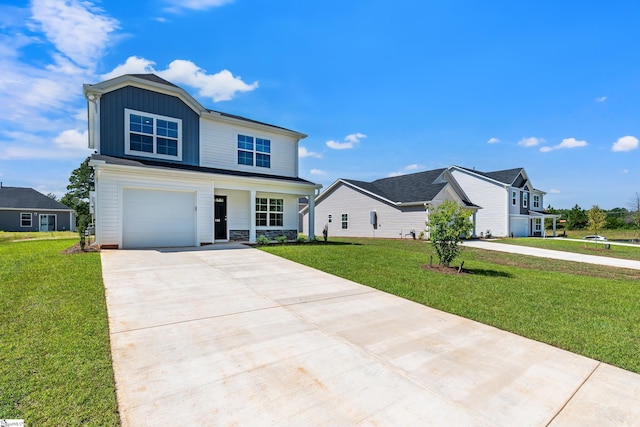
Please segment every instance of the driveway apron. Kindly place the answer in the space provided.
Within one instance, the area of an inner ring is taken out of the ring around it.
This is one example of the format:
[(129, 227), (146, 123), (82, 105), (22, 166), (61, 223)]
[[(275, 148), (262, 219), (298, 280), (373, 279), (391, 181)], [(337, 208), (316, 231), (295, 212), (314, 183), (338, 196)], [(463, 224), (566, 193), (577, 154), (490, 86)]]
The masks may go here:
[(217, 245), (202, 249), (105, 251), (101, 252), (119, 409), (123, 426), (153, 426), (171, 424), (206, 426), (400, 426), (453, 425), (457, 426), (636, 425), (640, 422), (640, 375), (378, 291), (242, 245)]

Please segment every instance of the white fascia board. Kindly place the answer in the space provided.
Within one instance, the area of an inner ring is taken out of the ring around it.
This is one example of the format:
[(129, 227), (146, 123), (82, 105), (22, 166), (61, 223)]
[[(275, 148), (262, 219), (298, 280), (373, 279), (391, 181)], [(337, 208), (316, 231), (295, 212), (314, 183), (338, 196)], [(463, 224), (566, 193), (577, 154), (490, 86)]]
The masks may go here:
[(0, 207), (0, 211), (21, 211), (27, 213), (33, 212), (33, 211), (37, 212), (41, 211), (44, 212), (73, 212), (72, 208), (65, 209), (55, 208), (50, 209), (46, 208), (29, 207), (17, 208)]
[(361, 188), (354, 184), (341, 180), (340, 181), (342, 182), (346, 185), (350, 187), (354, 188), (368, 195), (377, 199), (391, 204), (395, 206), (397, 206), (402, 202), (398, 202), (392, 201), (381, 196)]
[(206, 110), (201, 114), (203, 119), (209, 119), (237, 126), (266, 131), (283, 135), (294, 138), (298, 141), (307, 137), (306, 134), (263, 123), (256, 122), (249, 119), (245, 119), (227, 116), (215, 111), (210, 111)]
[(215, 181), (233, 181), (243, 185), (237, 187), (236, 189), (250, 187), (258, 189), (263, 188), (274, 187), (297, 194), (309, 194), (322, 187), (320, 184), (307, 184), (291, 182), (275, 179), (271, 180), (261, 177), (258, 178), (219, 174), (195, 171), (184, 170), (165, 168), (154, 168), (125, 165), (120, 165), (108, 164), (103, 161), (94, 162), (90, 160), (90, 164), (100, 170), (130, 173), (135, 173), (137, 177), (145, 176), (154, 177), (166, 177), (169, 175), (179, 178)]
[(171, 86), (128, 75), (124, 75), (106, 81), (95, 84), (83, 84), (83, 91), (88, 100), (89, 95), (94, 94), (100, 96), (104, 94), (127, 86), (131, 86), (180, 98), (187, 105), (200, 115), (207, 111), (203, 106), (183, 89), (176, 86)]

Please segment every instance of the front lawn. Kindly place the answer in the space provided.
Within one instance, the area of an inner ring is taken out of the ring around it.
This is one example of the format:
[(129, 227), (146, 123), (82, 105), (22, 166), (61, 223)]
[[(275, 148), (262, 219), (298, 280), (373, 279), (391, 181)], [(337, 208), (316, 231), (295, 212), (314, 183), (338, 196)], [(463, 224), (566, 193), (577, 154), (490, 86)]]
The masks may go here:
[(604, 246), (611, 242), (603, 241), (595, 242), (591, 240), (578, 241), (559, 239), (521, 238), (507, 238), (498, 240), (496, 242), (516, 245), (571, 252), (585, 254), (633, 260), (640, 260), (640, 245), (636, 246), (631, 246), (610, 244), (608, 250)]
[[(0, 240), (0, 419), (24, 419), (27, 426), (91, 425), (100, 426), (118, 426), (119, 422), (110, 352), (107, 316), (99, 253), (87, 253), (63, 256), (62, 251), (76, 243), (78, 239), (37, 240), (12, 243), (16, 236), (3, 233)], [(37, 237), (57, 237), (43, 234)]]
[(430, 243), (409, 240), (359, 239), (335, 239), (328, 244), (289, 245), (261, 247), (266, 251), (327, 272), (433, 307), (509, 331), (636, 372), (640, 373), (640, 312), (637, 305), (640, 300), (640, 271), (627, 270), (478, 250), (466, 248), (454, 265), (464, 260), (464, 267), (473, 274), (461, 275), (448, 275), (421, 268), (433, 253)]

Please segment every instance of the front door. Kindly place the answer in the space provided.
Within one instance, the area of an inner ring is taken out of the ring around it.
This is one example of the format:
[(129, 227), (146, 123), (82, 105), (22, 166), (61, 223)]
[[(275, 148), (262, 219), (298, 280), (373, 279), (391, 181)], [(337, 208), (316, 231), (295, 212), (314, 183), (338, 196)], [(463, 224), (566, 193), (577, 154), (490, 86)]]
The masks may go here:
[(56, 215), (52, 215), (42, 214), (39, 216), (40, 220), (39, 229), (41, 232), (44, 231), (55, 231), (56, 229)]
[(227, 233), (227, 196), (215, 196), (214, 211), (214, 236), (215, 240), (228, 240)]

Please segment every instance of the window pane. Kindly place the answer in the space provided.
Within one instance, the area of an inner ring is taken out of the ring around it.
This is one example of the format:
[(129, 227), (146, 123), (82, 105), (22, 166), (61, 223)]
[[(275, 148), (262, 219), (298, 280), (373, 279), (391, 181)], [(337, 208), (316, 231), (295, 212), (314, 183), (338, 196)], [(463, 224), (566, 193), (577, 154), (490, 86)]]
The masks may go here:
[(245, 165), (253, 166), (253, 153), (248, 151), (246, 151), (238, 150), (238, 164)]
[(149, 136), (131, 133), (130, 136), (130, 150), (135, 151), (146, 152), (153, 153), (153, 137)]
[(253, 137), (242, 135), (238, 135), (238, 147), (239, 149), (248, 150), (253, 150)]
[(283, 212), (283, 199), (269, 199), (270, 211), (273, 212)]
[(270, 140), (268, 140), (260, 138), (256, 138), (256, 151), (266, 153), (270, 153)]
[(268, 212), (267, 198), (256, 198), (256, 211)]
[(270, 155), (266, 154), (256, 153), (256, 166), (261, 167), (270, 168)]
[(168, 155), (177, 156), (178, 154), (178, 144), (176, 140), (169, 139), (163, 138), (158, 138), (157, 143), (157, 154), (164, 154)]
[(269, 214), (270, 218), (270, 226), (283, 226), (283, 214), (281, 213), (271, 213)]
[(267, 213), (258, 212), (257, 214), (256, 212), (256, 226), (267, 226)]

